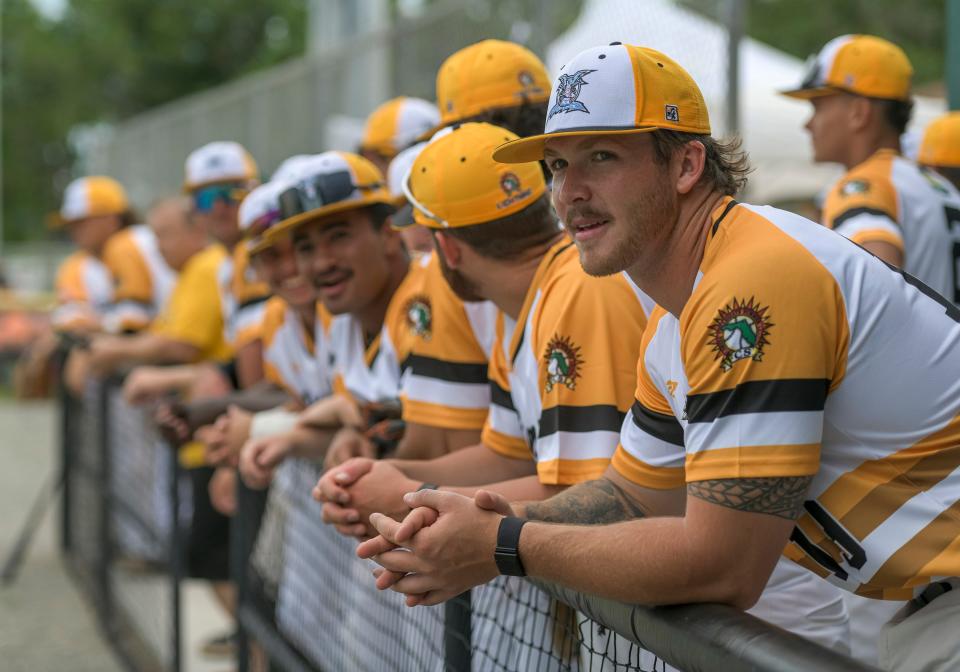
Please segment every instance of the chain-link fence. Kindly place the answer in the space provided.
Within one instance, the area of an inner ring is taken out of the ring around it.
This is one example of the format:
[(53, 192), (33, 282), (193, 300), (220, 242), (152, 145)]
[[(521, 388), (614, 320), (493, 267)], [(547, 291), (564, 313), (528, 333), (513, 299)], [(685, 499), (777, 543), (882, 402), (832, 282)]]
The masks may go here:
[[(726, 606), (704, 605), (653, 609), (626, 605), (512, 577), (501, 578), (437, 607), (407, 609), (400, 594), (375, 589), (370, 562), (356, 559), (354, 542), (321, 523), (319, 506), (309, 495), (321, 471), (307, 460), (285, 461), (267, 494), (239, 487), (237, 511), (232, 521), (232, 572), (238, 595), (238, 666), (241, 671), (270, 669), (303, 672), (346, 669), (362, 671), (401, 670), (592, 672), (731, 670), (852, 672), (868, 669), (851, 660)], [(123, 402), (118, 381), (90, 382), (82, 399), (62, 393), (64, 475), (63, 545), (69, 566), (95, 608), (105, 634), (130, 670), (183, 670), (181, 584), (187, 573), (185, 562), (192, 496), (174, 451), (159, 439), (144, 412)]]
[(81, 399), (61, 390), (64, 483), (62, 543), (66, 561), (84, 592), (94, 604), (102, 630), (128, 668), (136, 670), (181, 670), (181, 589), (184, 530), (190, 515), (188, 489), (177, 464), (176, 455), (151, 429), (140, 410), (128, 406), (122, 398), (118, 381), (90, 382)]

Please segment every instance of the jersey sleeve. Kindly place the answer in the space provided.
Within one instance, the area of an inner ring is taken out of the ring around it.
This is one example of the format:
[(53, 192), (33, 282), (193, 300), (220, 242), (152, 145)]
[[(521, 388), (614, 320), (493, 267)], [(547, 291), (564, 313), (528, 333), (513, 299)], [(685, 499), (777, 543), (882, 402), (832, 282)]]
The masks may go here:
[(99, 261), (81, 252), (76, 252), (66, 259), (58, 269), (55, 284), (57, 306), (52, 315), (52, 323), (55, 329), (61, 330), (82, 329), (99, 329), (102, 325), (104, 314), (113, 297), (112, 282), (108, 271)]
[(234, 249), (229, 286), (233, 311), (228, 317), (227, 333), (233, 349), (238, 350), (251, 343), (259, 338), (259, 326), (262, 321), (267, 301), (270, 297), (269, 288), (265, 283), (259, 281), (251, 265), (246, 245), (239, 245)]
[(849, 337), (843, 300), (833, 277), (804, 250), (784, 255), (773, 240), (767, 255), (737, 255), (734, 249), (724, 263), (706, 275), (685, 309), (680, 321), (681, 355), (690, 387), (686, 402), (685, 465), (687, 481), (745, 478), (808, 476), (818, 472), (825, 402), (830, 389), (842, 380)]
[(502, 346), (503, 318), (501, 314), (497, 319), (495, 330), (496, 338), (491, 351), (487, 377), (490, 389), (490, 403), (487, 416), (481, 433), (481, 442), (489, 448), (502, 455), (515, 459), (532, 460), (533, 456), (517, 410), (512, 399), (505, 357)]
[(229, 358), (230, 352), (224, 340), (223, 312), (220, 303), (217, 274), (218, 258), (206, 251), (200, 253), (204, 257), (194, 257), (182, 271), (165, 310), (154, 326), (154, 333), (172, 340), (188, 343), (200, 349), (202, 359), (212, 358), (220, 360)]
[(113, 277), (115, 289), (113, 302), (109, 310), (107, 320), (110, 332), (129, 331), (141, 329), (148, 325), (152, 318), (153, 302), (153, 282), (148, 264), (129, 231), (123, 231), (113, 236), (107, 243), (104, 252), (104, 263)]
[(403, 416), (406, 421), (448, 429), (482, 429), (490, 403), (487, 356), (477, 337), (493, 331), (496, 312), (492, 306), (486, 313), (475, 311), (472, 321), (464, 304), (454, 293), (439, 272), (439, 265), (431, 259), (423, 289), (406, 300), (405, 316), (412, 338), (401, 388)]
[(866, 175), (854, 175), (843, 179), (830, 191), (824, 205), (823, 220), (825, 225), (856, 243), (887, 242), (903, 252), (904, 244), (902, 232), (899, 224), (900, 210), (896, 191), (890, 178), (876, 170)]
[(561, 280), (546, 288), (534, 314), (533, 345), (536, 356), (541, 408), (536, 444), (537, 471), (541, 482), (549, 484), (570, 484), (601, 477), (616, 450), (623, 420), (634, 399), (635, 366), (646, 318), (634, 292), (622, 277), (592, 278), (583, 275), (577, 261), (575, 281)]
[(654, 332), (649, 328), (644, 335), (637, 364), (637, 384), (634, 401), (623, 423), (620, 433), (620, 441), (612, 460), (612, 466), (621, 475), (630, 481), (644, 487), (656, 489), (673, 489), (683, 487), (685, 481), (684, 470), (685, 456), (683, 427), (677, 419), (660, 386), (654, 382), (648, 370), (647, 362), (649, 342)]

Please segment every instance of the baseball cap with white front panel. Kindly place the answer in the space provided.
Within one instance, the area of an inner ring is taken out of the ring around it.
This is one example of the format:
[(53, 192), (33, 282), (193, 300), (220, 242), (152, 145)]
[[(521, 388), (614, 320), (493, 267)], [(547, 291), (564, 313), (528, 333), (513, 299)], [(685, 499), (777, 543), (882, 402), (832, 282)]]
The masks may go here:
[(440, 113), (436, 106), (423, 99), (401, 96), (385, 102), (370, 114), (365, 125), (363, 137), (360, 147), (361, 151), (373, 151), (385, 157), (393, 157), (416, 141), (420, 137), (437, 127), (440, 121)]
[(909, 100), (913, 69), (907, 56), (900, 47), (884, 39), (869, 35), (842, 35), (828, 42), (819, 52), (808, 60), (807, 71), (802, 82), (798, 88), (780, 92), (785, 96), (802, 99), (809, 99), (843, 91), (871, 98), (905, 101)]
[(421, 142), (403, 151), (392, 160), (387, 170), (387, 180), (388, 188), (394, 200), (394, 204), (398, 209), (391, 219), (392, 226), (398, 229), (414, 224), (413, 207), (408, 202), (403, 190), (403, 185), (415, 160), (427, 145), (427, 142)]
[(368, 160), (353, 153), (337, 151), (328, 151), (311, 157), (297, 166), (298, 175), (278, 194), (281, 220), (267, 231), (265, 239), (272, 243), (274, 237), (285, 234), (304, 223), (335, 214), (376, 204), (393, 205), (394, 200), (387, 188), (382, 173)]
[(105, 176), (89, 176), (74, 180), (65, 189), (63, 201), (59, 214), (62, 223), (70, 223), (90, 217), (108, 215), (121, 215), (129, 209), (128, 199), (121, 184), (112, 178)]
[(504, 144), (494, 152), (495, 160), (506, 163), (520, 163), (542, 159), (545, 142), (552, 137), (612, 134), (629, 134), (663, 129), (705, 135), (711, 132), (708, 111), (700, 89), (686, 70), (666, 55), (653, 49), (615, 42), (607, 46), (591, 48), (581, 52), (560, 69), (548, 108), (544, 133)]
[(284, 182), (294, 180), (299, 176), (302, 166), (308, 165), (313, 155), (307, 154), (297, 154), (283, 160), (270, 177), (270, 182), (277, 181)]
[(238, 214), (239, 228), (246, 242), (249, 254), (255, 254), (271, 246), (276, 240), (268, 237), (269, 230), (282, 220), (279, 201), (280, 193), (290, 186), (289, 182), (281, 180), (272, 180), (253, 189), (240, 204)]
[(231, 141), (215, 141), (202, 146), (190, 153), (185, 164), (184, 191), (191, 191), (213, 184), (238, 182), (247, 183), (258, 179), (258, 168), (253, 158), (241, 144)]

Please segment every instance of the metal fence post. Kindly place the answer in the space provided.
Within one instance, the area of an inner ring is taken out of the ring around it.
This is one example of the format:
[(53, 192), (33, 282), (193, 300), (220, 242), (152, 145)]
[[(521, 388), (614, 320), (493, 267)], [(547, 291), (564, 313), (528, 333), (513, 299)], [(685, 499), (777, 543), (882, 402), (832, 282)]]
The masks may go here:
[(60, 408), (60, 463), (62, 487), (62, 496), (60, 509), (61, 523), (61, 552), (66, 555), (71, 551), (71, 528), (70, 517), (72, 489), (71, 485), (72, 475), (72, 444), (74, 440), (74, 428), (77, 420), (73, 417), (75, 410), (72, 395), (63, 380), (63, 367), (67, 354), (62, 351), (58, 354), (57, 363), (57, 383), (58, 401)]
[(447, 601), (444, 605), (444, 667), (447, 672), (470, 672), (472, 664), (471, 592), (467, 591)]
[(248, 564), (253, 541), (248, 539), (248, 520), (250, 491), (238, 475), (236, 487), (236, 497), (237, 505), (236, 512), (231, 521), (230, 548), (230, 558), (231, 572), (237, 591), (236, 615), (237, 661), (238, 672), (247, 672), (249, 668), (249, 638), (242, 614), (250, 599)]
[(178, 450), (172, 446), (167, 446), (169, 459), (171, 511), (172, 518), (170, 542), (170, 570), (171, 607), (172, 611), (171, 622), (172, 671), (179, 672), (182, 668), (182, 653), (181, 582), (184, 572), (184, 557), (180, 521), (180, 470), (178, 456)]
[(98, 391), (96, 415), (98, 424), (97, 436), (100, 461), (98, 503), (100, 507), (98, 519), (99, 527), (98, 531), (100, 555), (95, 572), (95, 582), (100, 600), (100, 611), (101, 621), (112, 638), (115, 634), (115, 629), (110, 581), (110, 568), (113, 558), (111, 526), (112, 499), (110, 453), (109, 412), (109, 389), (111, 384), (108, 380), (97, 384)]

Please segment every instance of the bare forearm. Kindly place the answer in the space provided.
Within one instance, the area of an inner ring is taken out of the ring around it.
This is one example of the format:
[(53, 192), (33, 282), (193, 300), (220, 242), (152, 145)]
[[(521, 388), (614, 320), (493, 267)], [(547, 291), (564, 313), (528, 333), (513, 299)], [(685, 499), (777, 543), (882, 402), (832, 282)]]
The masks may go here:
[(291, 440), (291, 446), (290, 455), (319, 462), (325, 457), (328, 448), (337, 430), (333, 429), (316, 429), (296, 426), (288, 435)]
[(671, 515), (683, 515), (685, 495), (682, 489), (670, 491), (653, 491), (631, 483), (611, 468), (607, 470), (603, 478), (574, 485), (545, 501), (526, 503), (522, 508), (524, 518), (548, 522), (590, 525), (595, 524), (607, 524), (643, 517)]
[(461, 449), (477, 445), (480, 440), (480, 430), (463, 430), (447, 429), (408, 422), (404, 435), (398, 446), (395, 457), (400, 460), (424, 460), (433, 459)]
[(702, 602), (720, 602), (746, 608), (739, 600), (738, 592), (720, 572), (697, 573), (704, 565), (696, 546), (689, 538), (684, 519), (663, 517), (628, 521), (605, 526), (578, 527), (534, 522), (525, 526), (520, 539), (520, 554), (527, 572), (530, 576), (561, 584), (575, 590), (630, 603), (654, 605)]
[(274, 408), (281, 405), (290, 399), (289, 394), (272, 383), (264, 381), (251, 388), (230, 394), (224, 397), (206, 398), (191, 402), (186, 407), (190, 425), (195, 428), (203, 425), (212, 423), (216, 418), (226, 412), (228, 406), (235, 405), (247, 411), (257, 412)]
[(448, 486), (478, 486), (521, 478), (535, 473), (535, 466), (532, 461), (512, 459), (502, 456), (481, 443), (431, 460), (394, 460), (390, 462), (412, 479)]
[(565, 490), (568, 486), (543, 484), (535, 474), (521, 478), (478, 486), (442, 486), (441, 490), (456, 492), (471, 497), (480, 489), (497, 493), (512, 501), (521, 501), (530, 502), (527, 506), (556, 496)]

